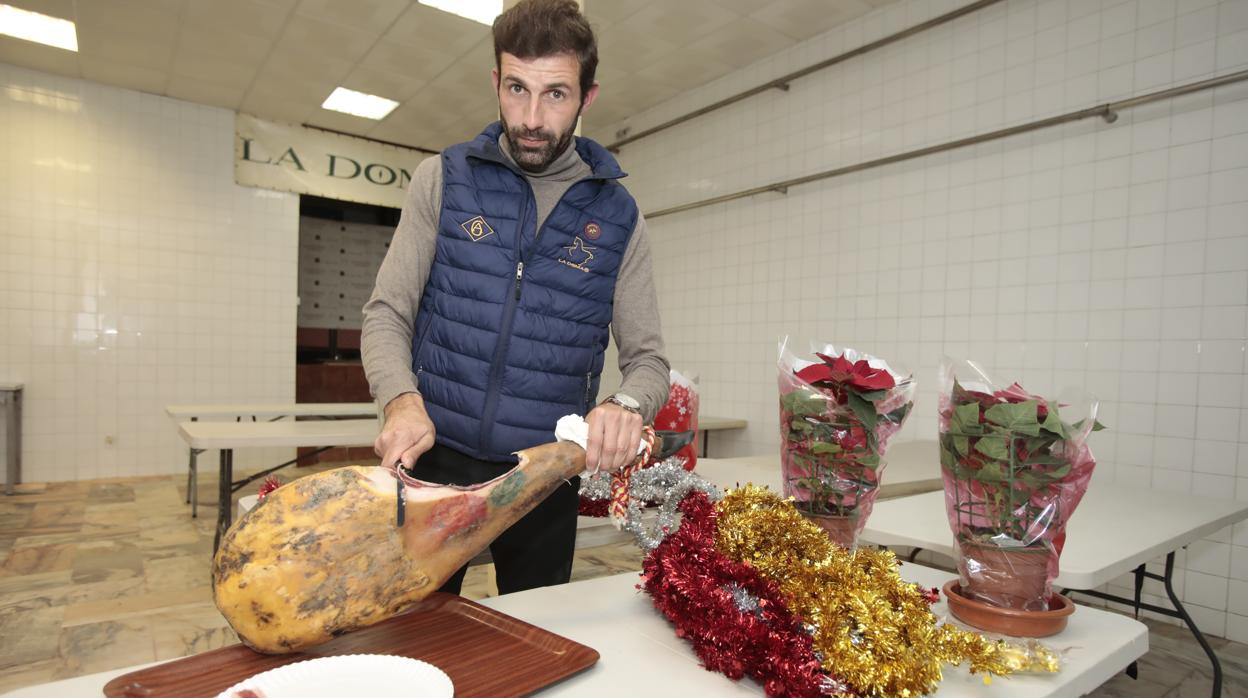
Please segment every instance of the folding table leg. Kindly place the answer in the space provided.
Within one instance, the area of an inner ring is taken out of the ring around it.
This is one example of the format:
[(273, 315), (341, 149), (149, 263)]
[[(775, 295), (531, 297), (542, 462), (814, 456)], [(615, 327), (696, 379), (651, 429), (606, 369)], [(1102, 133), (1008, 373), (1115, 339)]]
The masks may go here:
[(197, 519), (198, 490), (197, 486), (198, 482), (197, 471), (197, 457), (201, 451), (196, 449), (191, 449), (190, 454), (190, 459), (188, 476), (189, 480), (188, 489), (188, 497), (190, 501), (192, 509), (192, 517)]
[(220, 451), (220, 463), (218, 505), (218, 517), (213, 549), (215, 555), (220, 543), (221, 539), (231, 524), (232, 483), (232, 449), (225, 448)]
[(1185, 623), (1209, 658), (1213, 668), (1213, 677), (1212, 694), (1213, 698), (1221, 698), (1222, 670), (1219, 659), (1182, 604), (1172, 585), (1175, 554), (1172, 550), (1167, 556), (1166, 561), (1163, 581), (1166, 592), (1179, 616)]

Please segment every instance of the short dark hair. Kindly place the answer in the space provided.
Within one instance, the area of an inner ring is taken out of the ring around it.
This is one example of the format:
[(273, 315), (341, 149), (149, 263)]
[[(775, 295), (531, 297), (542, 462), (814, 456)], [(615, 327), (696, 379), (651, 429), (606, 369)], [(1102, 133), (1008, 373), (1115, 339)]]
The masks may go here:
[(496, 67), (501, 69), (501, 55), (505, 52), (522, 59), (530, 59), (562, 53), (572, 53), (580, 64), (580, 84), (582, 101), (593, 84), (598, 60), (596, 39), (589, 23), (574, 0), (523, 0), (497, 17), (493, 25), (493, 32)]

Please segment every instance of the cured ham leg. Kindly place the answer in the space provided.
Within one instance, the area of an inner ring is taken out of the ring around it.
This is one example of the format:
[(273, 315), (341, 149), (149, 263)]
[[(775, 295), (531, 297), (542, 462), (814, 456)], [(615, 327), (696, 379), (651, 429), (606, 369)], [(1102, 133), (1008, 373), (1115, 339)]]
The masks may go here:
[(521, 451), (517, 467), (493, 481), (470, 487), (432, 485), (403, 476), (404, 524), (397, 527), (398, 486), (393, 468), (351, 466), (300, 478), (273, 491), (226, 533), (212, 564), (215, 604), (245, 644), (263, 653), (287, 653), (314, 646), (341, 634), (394, 616), (435, 591), (456, 571), (565, 481), (584, 471), (585, 450), (572, 443), (555, 443)]

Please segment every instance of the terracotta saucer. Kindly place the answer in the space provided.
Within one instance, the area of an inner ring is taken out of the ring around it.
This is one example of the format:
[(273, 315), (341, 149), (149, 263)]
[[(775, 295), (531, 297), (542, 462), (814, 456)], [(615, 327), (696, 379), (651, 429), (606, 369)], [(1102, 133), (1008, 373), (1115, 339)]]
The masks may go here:
[(962, 596), (959, 580), (951, 580), (944, 585), (943, 591), (950, 610), (955, 617), (970, 625), (989, 632), (1018, 637), (1043, 637), (1053, 635), (1065, 629), (1069, 616), (1075, 611), (1075, 604), (1067, 598), (1057, 593), (1051, 595), (1048, 611), (1030, 611), (997, 607)]

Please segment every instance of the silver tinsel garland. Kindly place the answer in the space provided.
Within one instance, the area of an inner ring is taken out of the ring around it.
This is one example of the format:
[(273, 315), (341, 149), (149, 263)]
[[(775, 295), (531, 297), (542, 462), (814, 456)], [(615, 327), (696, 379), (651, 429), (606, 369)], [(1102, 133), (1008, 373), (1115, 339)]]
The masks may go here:
[[(720, 489), (695, 473), (685, 470), (683, 460), (674, 456), (652, 466), (633, 473), (629, 487), (630, 498), (625, 521), (621, 528), (633, 534), (638, 545), (647, 554), (656, 547), (671, 533), (679, 529), (679, 516), (678, 505), (692, 491), (704, 492), (713, 503), (719, 501), (724, 494)], [(661, 502), (653, 525), (647, 527), (643, 519), (643, 502)]]

